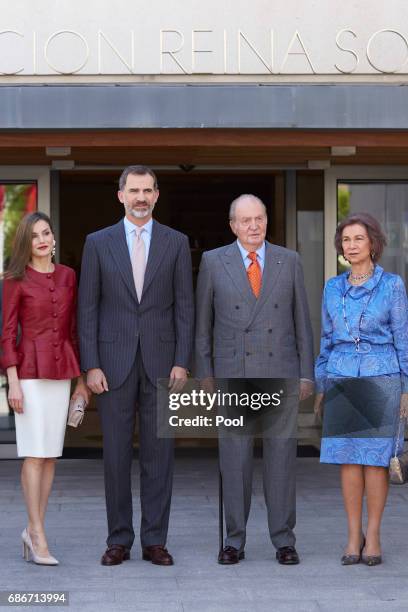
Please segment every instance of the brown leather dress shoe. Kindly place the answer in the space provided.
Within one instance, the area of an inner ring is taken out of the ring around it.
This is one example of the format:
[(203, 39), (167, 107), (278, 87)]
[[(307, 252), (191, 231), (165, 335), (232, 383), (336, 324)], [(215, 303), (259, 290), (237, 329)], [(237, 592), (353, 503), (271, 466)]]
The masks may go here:
[(218, 559), (218, 563), (226, 565), (235, 564), (239, 563), (239, 561), (245, 558), (245, 552), (243, 551), (240, 552), (235, 548), (231, 546), (226, 546), (219, 552)]
[(130, 553), (128, 549), (123, 545), (115, 544), (108, 547), (103, 555), (101, 559), (101, 564), (107, 566), (118, 565), (125, 561), (130, 559)]
[(290, 565), (299, 564), (300, 560), (297, 552), (294, 546), (288, 546), (279, 548), (276, 552), (276, 558), (280, 564), (286, 565)]
[(150, 561), (154, 564), (164, 566), (169, 566), (174, 564), (173, 558), (167, 550), (163, 545), (151, 545), (153, 546), (144, 547), (142, 553), (143, 551), (143, 560)]

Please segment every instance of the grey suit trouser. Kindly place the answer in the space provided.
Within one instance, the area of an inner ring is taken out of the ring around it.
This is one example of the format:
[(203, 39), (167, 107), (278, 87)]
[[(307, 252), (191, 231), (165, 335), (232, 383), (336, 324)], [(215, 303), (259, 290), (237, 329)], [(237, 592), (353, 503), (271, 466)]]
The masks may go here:
[[(279, 431), (267, 432), (263, 437), (263, 489), (267, 511), (269, 534), (273, 545), (277, 548), (285, 546), (294, 546), (296, 539), (293, 531), (296, 523), (296, 459), (297, 441), (296, 437), (279, 436)], [(251, 505), (253, 466), (253, 447), (254, 441), (253, 436), (232, 434), (219, 437), (219, 457), (222, 480), (226, 530), (225, 546), (232, 546), (240, 551), (244, 549), (246, 538), (246, 527)], [(290, 420), (296, 419), (297, 413), (298, 397), (290, 401), (292, 414)]]
[(157, 416), (156, 389), (146, 375), (139, 348), (134, 365), (128, 377), (121, 387), (105, 392), (97, 397), (97, 403), (103, 434), (105, 489), (108, 524), (108, 532), (107, 545), (120, 544), (130, 549), (134, 540), (131, 480), (131, 467), (133, 456), (133, 440), (136, 416), (136, 406), (138, 406), (140, 479), (141, 519), (140, 537), (142, 547), (166, 543), (171, 500), (174, 462), (174, 440), (157, 438)]

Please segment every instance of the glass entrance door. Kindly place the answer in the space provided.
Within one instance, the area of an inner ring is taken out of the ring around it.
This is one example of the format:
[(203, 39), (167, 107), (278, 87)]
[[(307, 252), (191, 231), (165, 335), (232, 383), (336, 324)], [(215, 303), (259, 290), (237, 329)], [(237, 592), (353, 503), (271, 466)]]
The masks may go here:
[[(387, 271), (398, 274), (408, 283), (408, 181), (386, 180), (369, 181), (365, 180), (337, 181), (337, 220), (340, 221), (350, 214), (362, 211), (370, 213), (380, 222), (387, 238), (387, 245), (381, 260), (381, 266)], [(338, 272), (345, 271), (346, 263), (340, 255), (338, 261)]]
[[(13, 243), (17, 227), (24, 215), (37, 210), (38, 194), (37, 181), (25, 182), (0, 182), (0, 183), (0, 273), (3, 274), (11, 255)], [(8, 404), (7, 397), (8, 390), (7, 383), (7, 379), (4, 372), (0, 370), (0, 443), (14, 444), (15, 440), (14, 415)], [(2, 279), (0, 280), (0, 289), (2, 290)], [(1, 296), (2, 292), (0, 292), (0, 302), (2, 306)], [(1, 322), (1, 311), (0, 313), (0, 324)]]

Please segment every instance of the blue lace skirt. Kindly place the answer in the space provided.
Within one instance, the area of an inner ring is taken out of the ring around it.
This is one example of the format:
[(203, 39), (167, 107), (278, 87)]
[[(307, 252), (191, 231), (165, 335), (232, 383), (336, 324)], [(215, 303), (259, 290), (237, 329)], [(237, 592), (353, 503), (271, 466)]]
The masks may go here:
[[(396, 437), (398, 428), (401, 387), (400, 375), (396, 374), (359, 378), (342, 377), (329, 379), (325, 396), (323, 431), (320, 459), (321, 463), (346, 464), (355, 464), (388, 467), (391, 457), (395, 453)], [(402, 452), (404, 428), (402, 428), (398, 449)]]

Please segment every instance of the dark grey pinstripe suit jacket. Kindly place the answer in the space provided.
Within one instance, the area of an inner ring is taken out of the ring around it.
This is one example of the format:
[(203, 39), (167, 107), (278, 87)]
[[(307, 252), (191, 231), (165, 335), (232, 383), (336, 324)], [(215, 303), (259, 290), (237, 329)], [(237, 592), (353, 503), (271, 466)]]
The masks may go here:
[(101, 368), (106, 376), (110, 389), (118, 388), (126, 379), (134, 362), (139, 341), (144, 367), (148, 377), (155, 386), (157, 378), (167, 378), (174, 364), (189, 369), (192, 350), (194, 317), (191, 256), (187, 237), (181, 233), (154, 221), (148, 259), (140, 305), (136, 294), (123, 220), (117, 224), (89, 235), (84, 248), (80, 281), (78, 315), (81, 362), (82, 369)]

